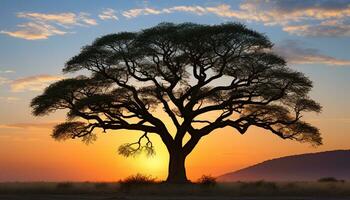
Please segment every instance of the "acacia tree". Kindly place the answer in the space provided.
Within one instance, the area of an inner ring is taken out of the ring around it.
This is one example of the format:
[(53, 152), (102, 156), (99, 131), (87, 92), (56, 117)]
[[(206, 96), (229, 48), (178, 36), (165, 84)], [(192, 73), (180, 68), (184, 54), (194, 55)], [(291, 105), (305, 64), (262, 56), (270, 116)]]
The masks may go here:
[[(85, 75), (58, 81), (46, 88), (43, 94), (33, 99), (31, 104), (34, 116), (44, 115), (60, 109), (69, 109), (67, 121), (54, 127), (52, 136), (56, 139), (82, 138), (86, 142), (94, 141), (96, 129), (109, 130), (137, 130), (142, 134), (137, 142), (119, 146), (119, 153), (128, 157), (143, 150), (152, 155), (154, 149), (148, 134), (155, 134), (159, 136), (170, 154), (167, 181), (175, 183), (187, 182), (185, 163), (186, 158), (202, 138), (217, 129), (228, 127), (233, 128), (243, 135), (251, 125), (268, 130), (282, 139), (288, 139), (320, 145), (322, 141), (318, 129), (301, 120), (303, 112), (315, 111), (319, 113), (322, 107), (308, 96), (313, 83), (301, 73), (288, 68), (284, 59), (272, 53), (271, 49), (273, 45), (266, 36), (247, 28), (243, 24), (230, 23), (218, 25), (202, 25), (190, 23), (177, 24), (162, 23), (154, 27), (137, 32), (123, 32), (104, 36), (97, 39), (90, 45), (83, 47), (80, 53), (69, 60), (62, 71), (68, 73), (83, 71)], [(173, 122), (172, 130), (160, 119), (156, 117), (154, 111), (159, 108)], [(189, 139), (183, 140), (187, 134)], [(211, 117), (207, 118), (209, 112)]]

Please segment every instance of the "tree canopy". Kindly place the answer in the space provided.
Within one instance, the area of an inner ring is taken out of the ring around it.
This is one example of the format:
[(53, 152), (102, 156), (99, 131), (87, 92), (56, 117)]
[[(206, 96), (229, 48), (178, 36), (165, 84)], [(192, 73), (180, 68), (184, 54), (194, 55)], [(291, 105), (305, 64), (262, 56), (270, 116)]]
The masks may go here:
[[(80, 53), (68, 60), (62, 72), (73, 73), (80, 71), (85, 74), (74, 78), (67, 78), (52, 84), (40, 95), (33, 99), (31, 105), (35, 116), (45, 115), (60, 109), (68, 109), (67, 121), (55, 127), (52, 136), (57, 139), (64, 139), (81, 137), (87, 142), (95, 139), (95, 129), (110, 130), (137, 130), (142, 134), (138, 142), (122, 145), (118, 152), (128, 157), (142, 150), (153, 154), (153, 145), (147, 134), (153, 133), (159, 135), (170, 153), (170, 157), (175, 154), (184, 159), (193, 149), (201, 138), (219, 128), (230, 127), (242, 134), (246, 132), (250, 126), (255, 126), (268, 130), (279, 137), (319, 145), (323, 143), (318, 129), (310, 124), (301, 120), (303, 112), (320, 112), (322, 107), (308, 96), (313, 84), (303, 73), (288, 68), (284, 59), (271, 51), (273, 45), (266, 36), (237, 23), (229, 23), (217, 25), (203, 25), (191, 23), (174, 24), (170, 23), (162, 23), (154, 27), (135, 32), (123, 32), (106, 35), (96, 39), (93, 43), (82, 48)], [(158, 108), (162, 108), (164, 112), (171, 120), (176, 129), (173, 134), (163, 121), (155, 116), (153, 111)], [(215, 119), (210, 120), (205, 116), (209, 113), (215, 114)], [(187, 142), (182, 141), (186, 133), (191, 137)], [(147, 143), (141, 143), (144, 138)]]

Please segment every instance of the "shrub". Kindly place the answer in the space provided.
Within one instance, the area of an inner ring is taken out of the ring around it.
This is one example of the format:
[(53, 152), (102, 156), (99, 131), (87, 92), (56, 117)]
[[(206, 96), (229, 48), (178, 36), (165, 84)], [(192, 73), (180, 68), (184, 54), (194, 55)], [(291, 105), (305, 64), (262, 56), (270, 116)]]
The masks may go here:
[(322, 178), (321, 178), (317, 181), (320, 182), (340, 182), (340, 181), (333, 177), (324, 177)]
[(154, 178), (151, 176), (144, 175), (140, 174), (136, 174), (128, 177), (123, 180), (120, 181), (120, 184), (125, 185), (142, 185), (153, 184), (157, 183), (156, 178)]
[(210, 175), (204, 175), (198, 179), (197, 182), (198, 184), (206, 186), (215, 186), (217, 183), (216, 178)]
[(156, 180), (157, 179), (150, 176), (140, 174), (136, 174), (128, 177), (123, 180), (119, 181), (120, 185), (120, 189), (125, 192), (130, 192), (131, 189), (133, 189), (151, 185), (158, 183)]

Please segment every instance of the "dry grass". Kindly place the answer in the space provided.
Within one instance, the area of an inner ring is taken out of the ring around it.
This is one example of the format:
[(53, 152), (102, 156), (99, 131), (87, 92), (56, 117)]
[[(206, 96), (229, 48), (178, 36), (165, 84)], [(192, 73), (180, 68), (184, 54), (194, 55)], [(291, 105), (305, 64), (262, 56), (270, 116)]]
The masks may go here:
[[(76, 183), (72, 182), (67, 183), (49, 183), (45, 182), (29, 183), (0, 183), (0, 194), (64, 194), (95, 195), (99, 194), (132, 195), (171, 196), (243, 196), (320, 196), (324, 197), (337, 196), (346, 196), (350, 197), (350, 182), (278, 182), (280, 183), (262, 181), (254, 182), (246, 182), (218, 183), (210, 187), (203, 187), (203, 185), (199, 184), (174, 185), (157, 182), (152, 178), (141, 181), (140, 177), (133, 177), (120, 182), (121, 183), (105, 183), (83, 182)], [(128, 186), (123, 188), (122, 184), (126, 184)]]
[(119, 183), (107, 183), (85, 182), (63, 182), (59, 183), (51, 182), (12, 182), (10, 183), (0, 183), (0, 194), (88, 194), (109, 193), (113, 193), (119, 189)]

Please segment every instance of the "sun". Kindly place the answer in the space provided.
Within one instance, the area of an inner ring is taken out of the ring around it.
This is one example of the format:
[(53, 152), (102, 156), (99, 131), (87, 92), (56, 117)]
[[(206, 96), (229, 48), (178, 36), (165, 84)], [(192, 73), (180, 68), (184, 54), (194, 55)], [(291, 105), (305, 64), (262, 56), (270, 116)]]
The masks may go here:
[(150, 175), (157, 178), (161, 179), (165, 177), (167, 173), (168, 165), (168, 157), (164, 154), (157, 154), (152, 156), (148, 156), (142, 154), (136, 157), (137, 168), (138, 172), (143, 174), (146, 175)]
[(146, 166), (144, 167), (154, 170), (161, 170), (159, 169), (165, 168), (163, 167), (167, 165), (166, 164), (165, 159), (161, 157), (153, 156), (154, 157), (149, 157), (145, 159), (145, 164)]
[(164, 156), (156, 155), (150, 156), (144, 155), (140, 155), (138, 159), (138, 163), (143, 166), (140, 167), (142, 167), (149, 170), (160, 170), (165, 167), (167, 166), (167, 158)]

